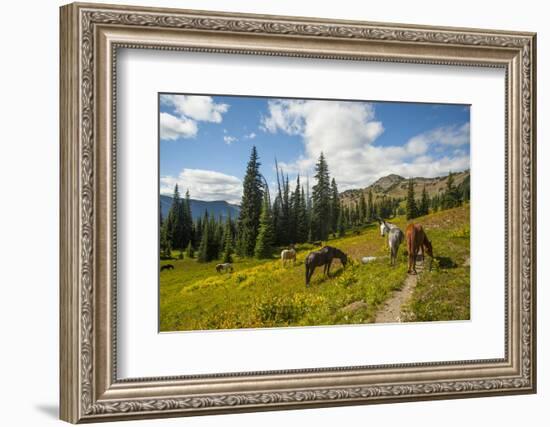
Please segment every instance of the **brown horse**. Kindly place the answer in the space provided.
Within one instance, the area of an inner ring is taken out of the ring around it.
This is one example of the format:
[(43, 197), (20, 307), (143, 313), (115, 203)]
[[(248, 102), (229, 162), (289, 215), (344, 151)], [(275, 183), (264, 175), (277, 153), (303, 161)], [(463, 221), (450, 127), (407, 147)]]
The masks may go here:
[(416, 269), (416, 259), (419, 252), (422, 248), (422, 253), (426, 252), (433, 259), (433, 250), (432, 245), (422, 227), (420, 224), (409, 224), (406, 229), (406, 237), (408, 253), (408, 274), (417, 274)]

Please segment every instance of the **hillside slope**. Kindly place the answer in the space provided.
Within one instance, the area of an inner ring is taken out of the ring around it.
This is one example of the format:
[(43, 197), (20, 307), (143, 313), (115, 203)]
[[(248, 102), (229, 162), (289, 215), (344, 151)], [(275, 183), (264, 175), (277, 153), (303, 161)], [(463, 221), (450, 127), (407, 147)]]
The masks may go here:
[[(344, 204), (346, 204), (359, 199), (361, 192), (367, 197), (369, 190), (372, 191), (374, 199), (384, 196), (388, 196), (394, 198), (405, 198), (407, 193), (408, 183), (408, 179), (396, 174), (391, 174), (379, 179), (371, 185), (362, 189), (355, 189), (342, 192), (340, 196)], [(424, 187), (425, 187), (429, 197), (432, 197), (443, 192), (447, 186), (448, 175), (432, 178), (414, 177), (414, 188), (417, 198), (421, 193)], [(459, 186), (463, 183), (468, 183), (470, 178), (470, 170), (465, 171), (454, 174), (454, 185)]]

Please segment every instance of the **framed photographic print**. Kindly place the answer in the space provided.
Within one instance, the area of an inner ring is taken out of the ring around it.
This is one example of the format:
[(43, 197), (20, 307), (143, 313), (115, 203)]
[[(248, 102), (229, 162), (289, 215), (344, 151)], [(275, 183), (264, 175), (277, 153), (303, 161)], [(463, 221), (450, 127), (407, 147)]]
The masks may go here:
[(535, 182), (535, 33), (450, 28), (73, 3), (61, 8), (61, 418), (72, 423), (83, 422), (526, 393), (536, 391)]

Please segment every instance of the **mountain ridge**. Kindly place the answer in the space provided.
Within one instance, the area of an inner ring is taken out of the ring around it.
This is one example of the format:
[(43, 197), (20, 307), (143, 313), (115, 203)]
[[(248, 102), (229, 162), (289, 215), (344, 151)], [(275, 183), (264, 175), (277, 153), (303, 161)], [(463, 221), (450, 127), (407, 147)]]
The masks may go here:
[[(372, 191), (374, 200), (384, 196), (395, 198), (405, 198), (407, 194), (408, 184), (409, 179), (396, 174), (390, 174), (380, 178), (370, 185), (366, 187), (362, 188), (346, 190), (340, 193), (341, 201), (345, 203), (353, 202), (359, 199), (362, 191), (366, 199), (369, 191)], [(425, 187), (429, 197), (432, 197), (443, 192), (447, 186), (448, 175), (430, 178), (422, 177), (416, 177), (412, 178), (414, 182), (414, 189), (417, 199)], [(457, 186), (470, 179), (470, 169), (464, 171), (453, 173), (454, 181), (454, 185)]]
[[(224, 219), (230, 214), (232, 219), (238, 218), (240, 211), (240, 207), (222, 200), (212, 201), (206, 201), (194, 199), (190, 199), (191, 205), (191, 209), (193, 220), (195, 220), (203, 216), (207, 209), (210, 215), (214, 215), (217, 219), (220, 215)], [(167, 218), (170, 207), (172, 203), (172, 197), (167, 195), (160, 195), (160, 201), (161, 211), (163, 218)]]
[[(390, 174), (380, 178), (370, 185), (366, 187), (346, 190), (340, 193), (340, 199), (345, 205), (358, 201), (362, 191), (366, 200), (367, 199), (369, 190), (372, 191), (374, 201), (379, 198), (384, 197), (400, 198), (403, 199), (407, 196), (408, 182), (409, 179), (397, 174)], [(206, 201), (195, 199), (190, 199), (193, 219), (195, 220), (203, 216), (206, 210), (217, 218), (220, 216), (224, 219), (229, 215), (234, 219), (238, 218), (240, 211), (240, 207), (222, 200), (212, 201)], [(429, 197), (444, 193), (447, 183), (448, 175), (430, 178), (422, 177), (414, 177), (414, 188), (416, 197), (419, 198), (424, 187), (425, 187)], [(162, 216), (166, 218), (172, 202), (172, 197), (167, 195), (160, 195), (160, 201)], [(470, 179), (470, 169), (465, 170), (465, 171), (454, 173), (454, 185), (458, 186)]]

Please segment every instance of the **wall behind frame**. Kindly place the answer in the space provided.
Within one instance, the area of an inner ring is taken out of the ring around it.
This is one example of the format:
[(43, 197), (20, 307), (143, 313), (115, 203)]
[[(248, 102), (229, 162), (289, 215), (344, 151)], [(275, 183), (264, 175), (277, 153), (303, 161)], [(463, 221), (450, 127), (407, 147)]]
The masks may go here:
[[(23, 425), (36, 426), (61, 425), (57, 418), (58, 384), (58, 146), (58, 7), (64, 3), (56, 0), (24, 1), (3, 4), (2, 42), (3, 64), (0, 81), (0, 201), (0, 322), (3, 340), (0, 362), (2, 418), (7, 426)], [(538, 203), (539, 303), (538, 326), (539, 393), (534, 395), (291, 411), (271, 412), (156, 421), (125, 422), (123, 426), (254, 426), (305, 425), (328, 426), (343, 424), (398, 425), (406, 421), (407, 427), (488, 425), (511, 426), (521, 425), (542, 426), (548, 414), (550, 377), (547, 365), (550, 353), (550, 340), (545, 332), (550, 320), (550, 293), (544, 285), (550, 281), (550, 268), (542, 256), (550, 252), (550, 244), (543, 236), (550, 236), (550, 226), (542, 220), (550, 216), (550, 197), (541, 190), (550, 186), (550, 168), (543, 166), (550, 161), (550, 148), (541, 142), (550, 139), (550, 126), (541, 122), (538, 131)], [(309, 16), (330, 18), (534, 31), (538, 32), (538, 117), (550, 116), (549, 88), (544, 76), (550, 75), (550, 30), (545, 19), (544, 3), (533, 0), (483, 2), (468, 0), (453, 3), (395, 0), (390, 4), (381, 2), (281, 0), (273, 3), (241, 0), (197, 0), (123, 1), (109, 0), (113, 3), (286, 15)]]

